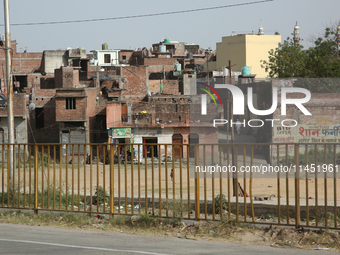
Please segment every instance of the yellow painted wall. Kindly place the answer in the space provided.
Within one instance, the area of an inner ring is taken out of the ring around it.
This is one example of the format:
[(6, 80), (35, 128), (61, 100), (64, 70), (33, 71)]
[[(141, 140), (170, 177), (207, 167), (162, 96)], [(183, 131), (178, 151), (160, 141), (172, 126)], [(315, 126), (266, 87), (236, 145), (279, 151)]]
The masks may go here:
[(212, 61), (207, 64), (207, 62), (204, 63), (204, 70), (207, 71), (215, 71), (217, 70), (216, 65), (216, 61)]
[(240, 71), (242, 67), (246, 64), (246, 58), (245, 37), (242, 35), (239, 36), (236, 36), (222, 37), (222, 42), (216, 44), (216, 68), (217, 70), (222, 68), (228, 66), (228, 61), (231, 60), (231, 65), (236, 65), (232, 67), (232, 70), (236, 71)]
[(266, 73), (264, 68), (261, 68), (260, 60), (268, 60), (268, 56), (269, 56), (268, 52), (272, 49), (278, 48), (278, 43), (282, 42), (281, 41), (281, 35), (245, 35), (246, 39), (246, 65), (251, 67), (251, 73), (256, 74), (256, 78), (265, 78), (269, 75)]
[(216, 70), (220, 69), (224, 67), (228, 66), (228, 61), (231, 60), (231, 64), (236, 66), (231, 67), (233, 71), (241, 71), (242, 67), (247, 65), (247, 66), (251, 67), (251, 73), (256, 74), (256, 78), (266, 78), (268, 75), (261, 66), (260, 60), (268, 60), (268, 51), (277, 48), (279, 43), (281, 42), (281, 35), (247, 35), (243, 34), (239, 35), (224, 37), (222, 37), (222, 42), (216, 44)]

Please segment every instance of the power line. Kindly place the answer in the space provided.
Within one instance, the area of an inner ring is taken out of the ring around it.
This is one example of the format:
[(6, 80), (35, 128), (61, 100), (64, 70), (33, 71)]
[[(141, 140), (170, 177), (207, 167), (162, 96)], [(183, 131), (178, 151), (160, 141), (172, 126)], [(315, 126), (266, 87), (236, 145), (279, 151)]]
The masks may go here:
[[(221, 6), (203, 8), (187, 10), (177, 11), (159, 13), (147, 14), (135, 15), (118, 17), (106, 18), (93, 19), (75, 20), (65, 21), (43, 22), (21, 23), (10, 24), (12, 25), (10, 26), (22, 26), (39, 25), (43, 25), (64, 24), (74, 23), (93, 22), (99, 21), (116, 20), (127, 19), (138, 18), (149, 17), (167, 15), (186, 13), (193, 12), (204, 11), (218, 9), (234, 7), (256, 4), (274, 1), (275, 0), (264, 0), (260, 1), (250, 2), (244, 3)], [(1, 24), (0, 26), (4, 26), (4, 24)]]

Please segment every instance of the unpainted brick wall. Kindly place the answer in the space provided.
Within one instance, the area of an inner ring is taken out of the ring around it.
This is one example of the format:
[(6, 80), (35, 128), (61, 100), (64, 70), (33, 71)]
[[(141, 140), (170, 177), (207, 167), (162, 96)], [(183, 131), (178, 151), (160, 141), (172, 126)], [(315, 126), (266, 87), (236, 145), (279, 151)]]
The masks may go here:
[[(133, 54), (133, 51), (127, 50), (128, 51), (121, 50), (119, 53), (119, 61), (129, 61), (129, 63)], [(123, 57), (124, 56), (127, 58), (123, 59)]]
[[(17, 45), (16, 40), (12, 40), (14, 41), (11, 41), (11, 48), (13, 49), (12, 60), (12, 68), (14, 72), (13, 75), (31, 73), (36, 71), (39, 74), (41, 63), (42, 56), (42, 52), (36, 53), (20, 52), (18, 54), (16, 46)], [(6, 66), (6, 64), (5, 51), (0, 51), (0, 65), (2, 66)], [(4, 79), (4, 77), (5, 73), (1, 72), (0, 73), (0, 80)], [(29, 88), (32, 84), (28, 82), (28, 83)]]
[(174, 64), (178, 61), (174, 58), (144, 58), (144, 65), (148, 66), (157, 65), (170, 65), (174, 66)]
[(163, 94), (165, 94), (178, 95), (179, 93), (179, 87), (178, 80), (165, 80), (167, 81), (163, 82)]
[(56, 98), (55, 102), (56, 104), (56, 121), (82, 121), (86, 120), (86, 98), (84, 97), (77, 97), (76, 100), (76, 109), (72, 109), (68, 110), (66, 108), (66, 99), (64, 98)]
[(146, 95), (146, 67), (144, 66), (128, 66), (130, 67), (126, 67), (122, 68), (122, 76), (123, 78), (127, 78), (128, 82), (127, 83), (123, 83), (123, 87), (122, 96), (129, 95)]
[[(24, 94), (13, 94), (13, 112), (14, 116), (25, 116), (26, 114), (26, 101), (27, 103), (26, 95)], [(8, 112), (8, 106), (6, 103), (6, 106), (2, 107), (0, 107), (0, 116), (7, 116)]]

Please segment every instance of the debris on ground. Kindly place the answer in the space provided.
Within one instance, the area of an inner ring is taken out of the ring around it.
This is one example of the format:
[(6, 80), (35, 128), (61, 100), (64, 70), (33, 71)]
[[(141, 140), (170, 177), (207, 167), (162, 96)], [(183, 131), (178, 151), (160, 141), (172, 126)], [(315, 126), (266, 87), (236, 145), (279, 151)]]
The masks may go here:
[[(184, 221), (180, 218), (172, 218), (160, 219), (152, 217), (148, 213), (129, 216), (115, 216), (111, 218), (104, 214), (94, 214), (84, 215), (40, 213), (38, 214), (16, 211), (2, 212), (0, 219), (0, 223), (11, 223), (46, 226), (50, 226), (70, 228), (95, 229), (99, 231), (112, 231), (128, 233), (133, 233), (164, 236), (197, 240), (204, 239), (209, 240), (235, 242), (249, 244), (256, 244), (269, 245), (274, 247), (298, 248), (320, 250), (330, 250), (340, 251), (340, 231), (332, 230), (314, 230), (298, 228), (277, 227), (275, 224), (264, 227), (244, 225), (234, 223), (227, 220), (223, 221)], [(275, 215), (263, 215), (264, 219), (272, 220)]]

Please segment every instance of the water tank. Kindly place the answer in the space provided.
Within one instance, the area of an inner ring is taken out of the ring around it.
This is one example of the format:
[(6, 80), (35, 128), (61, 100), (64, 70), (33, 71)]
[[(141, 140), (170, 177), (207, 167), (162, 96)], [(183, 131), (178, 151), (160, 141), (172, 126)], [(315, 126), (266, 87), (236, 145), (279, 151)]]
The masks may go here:
[(250, 75), (251, 73), (250, 72), (250, 68), (247, 66), (242, 67), (242, 71), (241, 69), (242, 75)]
[(159, 52), (162, 53), (166, 52), (166, 46), (164, 45), (159, 45)]
[(108, 44), (107, 43), (103, 43), (102, 46), (102, 50), (108, 50)]
[(223, 76), (228, 76), (229, 74), (229, 69), (225, 68), (223, 68)]
[(193, 57), (193, 53), (189, 52), (187, 54), (187, 58), (192, 59)]
[(170, 40), (167, 36), (164, 40), (164, 43), (170, 43)]
[(175, 66), (177, 71), (181, 71), (181, 64), (179, 63), (175, 63)]

